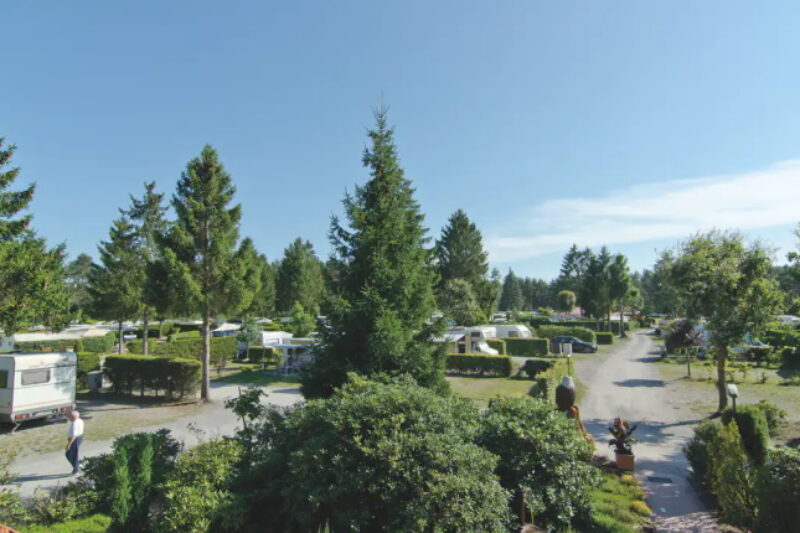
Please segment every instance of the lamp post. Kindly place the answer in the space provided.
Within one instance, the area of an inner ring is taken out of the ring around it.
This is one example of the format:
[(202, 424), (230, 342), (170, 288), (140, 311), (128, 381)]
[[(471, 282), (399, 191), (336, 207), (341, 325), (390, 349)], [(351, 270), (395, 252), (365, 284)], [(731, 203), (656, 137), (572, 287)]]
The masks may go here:
[(727, 384), (727, 393), (732, 399), (732, 404), (733, 414), (735, 418), (736, 412), (736, 404), (737, 398), (739, 394), (738, 391), (738, 387), (734, 384)]
[(572, 355), (571, 353), (567, 353), (566, 355), (568, 368), (568, 375), (572, 376), (572, 368), (571, 359)]

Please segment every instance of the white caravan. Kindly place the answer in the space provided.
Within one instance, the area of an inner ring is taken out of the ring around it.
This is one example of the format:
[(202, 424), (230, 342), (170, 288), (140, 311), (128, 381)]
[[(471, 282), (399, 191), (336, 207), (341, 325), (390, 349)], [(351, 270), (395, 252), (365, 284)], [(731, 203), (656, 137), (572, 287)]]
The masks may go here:
[(77, 358), (75, 352), (55, 352), (51, 353), (16, 353), (0, 354), (0, 421), (15, 424), (35, 419), (44, 418), (67, 413), (75, 407), (76, 372)]
[(438, 339), (439, 342), (445, 342), (448, 346), (448, 352), (453, 353), (465, 353), (476, 354), (497, 355), (498, 351), (490, 347), (486, 341), (497, 337), (495, 326), (477, 326), (473, 327), (462, 327), (450, 329), (442, 338)]
[(529, 328), (523, 325), (505, 325), (495, 324), (494, 327), (498, 338), (532, 338), (533, 336)]

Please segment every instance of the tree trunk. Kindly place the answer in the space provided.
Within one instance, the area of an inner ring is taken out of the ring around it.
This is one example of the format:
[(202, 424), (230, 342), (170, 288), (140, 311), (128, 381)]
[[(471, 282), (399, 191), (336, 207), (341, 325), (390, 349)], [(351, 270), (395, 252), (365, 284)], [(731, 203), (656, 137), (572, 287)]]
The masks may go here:
[(143, 355), (148, 355), (149, 333), (149, 309), (145, 306), (143, 314)]
[(123, 353), (123, 324), (121, 320), (118, 323), (118, 353), (121, 354)]
[(624, 338), (627, 337), (626, 332), (625, 334), (624, 319), (624, 305), (621, 301), (620, 306), (620, 321), (619, 319), (620, 327), (620, 338)]
[(210, 314), (207, 308), (204, 311), (202, 327), (203, 346), (202, 355), (202, 367), (201, 390), (201, 400), (205, 402), (210, 402), (209, 390), (210, 384), (209, 375), (210, 353)]
[(727, 396), (726, 377), (725, 372), (727, 356), (727, 346), (723, 346), (717, 345), (715, 348), (717, 364), (717, 382), (719, 398), (718, 412), (722, 412), (727, 406)]

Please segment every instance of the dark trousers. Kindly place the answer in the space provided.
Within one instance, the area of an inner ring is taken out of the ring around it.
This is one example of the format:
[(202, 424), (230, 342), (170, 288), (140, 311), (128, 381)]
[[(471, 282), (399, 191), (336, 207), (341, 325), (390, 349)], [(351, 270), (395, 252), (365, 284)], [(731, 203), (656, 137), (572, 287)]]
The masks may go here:
[(71, 446), (67, 449), (65, 454), (67, 459), (73, 467), (73, 472), (76, 472), (78, 469), (79, 455), (79, 447), (82, 443), (83, 437), (79, 435), (73, 442)]

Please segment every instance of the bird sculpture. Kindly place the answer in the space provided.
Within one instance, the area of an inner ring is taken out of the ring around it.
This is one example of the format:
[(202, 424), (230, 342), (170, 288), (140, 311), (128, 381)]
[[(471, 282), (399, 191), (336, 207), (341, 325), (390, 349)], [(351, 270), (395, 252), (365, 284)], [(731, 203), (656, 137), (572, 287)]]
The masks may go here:
[(557, 386), (555, 394), (556, 403), (559, 411), (566, 412), (572, 408), (575, 402), (576, 396), (576, 389), (574, 381), (570, 376), (565, 376), (560, 385)]

